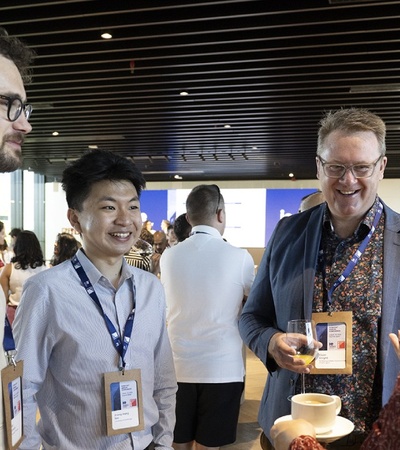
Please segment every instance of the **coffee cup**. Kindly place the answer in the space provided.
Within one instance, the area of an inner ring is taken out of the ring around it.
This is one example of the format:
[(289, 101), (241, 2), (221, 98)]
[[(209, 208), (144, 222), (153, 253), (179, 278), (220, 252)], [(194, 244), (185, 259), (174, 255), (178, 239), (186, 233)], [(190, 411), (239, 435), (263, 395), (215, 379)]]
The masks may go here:
[(329, 433), (333, 428), (336, 421), (336, 417), (339, 413), (341, 409), (341, 399), (335, 395), (329, 395), (317, 393), (307, 393), (295, 395), (291, 398), (291, 414), (293, 419), (303, 419), (311, 423), (314, 427), (317, 434)]

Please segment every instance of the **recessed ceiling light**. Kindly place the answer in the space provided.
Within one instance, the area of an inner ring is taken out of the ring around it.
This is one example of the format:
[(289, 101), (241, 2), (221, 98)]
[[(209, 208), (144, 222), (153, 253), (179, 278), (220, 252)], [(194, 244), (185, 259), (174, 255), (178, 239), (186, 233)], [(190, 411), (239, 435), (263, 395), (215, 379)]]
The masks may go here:
[(51, 134), (54, 136), (58, 136), (59, 134), (59, 132), (55, 131)]
[(101, 37), (104, 39), (111, 39), (112, 37), (111, 33), (107, 32), (105, 32), (101, 34)]
[(174, 179), (181, 180), (182, 180), (182, 176), (181, 176), (177, 174), (175, 176), (174, 174)]
[(180, 94), (182, 96), (186, 96), (190, 94), (186, 91), (181, 91)]
[(289, 177), (292, 178), (294, 177), (294, 174), (293, 173), (289, 173)]
[(255, 150), (259, 147), (256, 146), (253, 146), (252, 149)]
[(225, 124), (224, 127), (227, 128), (231, 128), (231, 125), (227, 124)]
[(96, 145), (88, 145), (88, 148), (91, 149), (98, 149), (98, 146)]

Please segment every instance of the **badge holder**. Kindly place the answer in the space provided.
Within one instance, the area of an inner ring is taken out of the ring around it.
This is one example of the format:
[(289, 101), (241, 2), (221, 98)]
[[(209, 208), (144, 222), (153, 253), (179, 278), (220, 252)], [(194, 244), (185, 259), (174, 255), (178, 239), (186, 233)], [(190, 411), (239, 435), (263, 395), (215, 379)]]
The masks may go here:
[(16, 351), (11, 352), (6, 352), (6, 356), (8, 359), (8, 366), (1, 370), (5, 424), (6, 426), (7, 450), (17, 450), (22, 442), (24, 437), (23, 432), (23, 415), (22, 386), (23, 365), (22, 361), (15, 362), (14, 358)]
[(118, 372), (104, 373), (107, 432), (107, 435), (110, 436), (144, 430), (144, 423), (142, 393), (141, 374), (140, 369), (133, 369), (129, 370), (122, 370)]
[(341, 311), (335, 312), (312, 313), (312, 317), (316, 325), (317, 338), (323, 345), (318, 352), (318, 356), (314, 363), (314, 367), (311, 370), (311, 374), (317, 375), (324, 374), (352, 374), (352, 311)]

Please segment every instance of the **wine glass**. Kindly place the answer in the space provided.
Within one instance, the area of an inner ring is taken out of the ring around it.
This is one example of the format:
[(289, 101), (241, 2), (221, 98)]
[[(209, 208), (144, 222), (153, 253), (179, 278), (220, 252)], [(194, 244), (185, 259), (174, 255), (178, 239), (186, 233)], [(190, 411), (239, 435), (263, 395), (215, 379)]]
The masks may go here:
[[(287, 325), (286, 340), (287, 344), (296, 351), (294, 358), (301, 358), (308, 366), (314, 360), (318, 352), (317, 337), (315, 324), (313, 320), (298, 319), (294, 320), (290, 320)], [(305, 374), (301, 373), (301, 393), (305, 393)]]

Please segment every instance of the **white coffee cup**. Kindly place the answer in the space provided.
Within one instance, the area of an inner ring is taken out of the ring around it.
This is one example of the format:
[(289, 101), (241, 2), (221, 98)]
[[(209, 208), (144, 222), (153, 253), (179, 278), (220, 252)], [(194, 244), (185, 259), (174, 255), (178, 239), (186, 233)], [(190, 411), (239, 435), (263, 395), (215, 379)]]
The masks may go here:
[(291, 398), (291, 414), (293, 419), (303, 419), (311, 423), (314, 427), (317, 434), (322, 434), (331, 431), (335, 425), (336, 417), (339, 413), (341, 409), (341, 399), (335, 395), (329, 395), (317, 393), (307, 393), (295, 395)]

